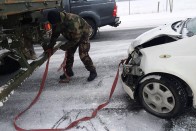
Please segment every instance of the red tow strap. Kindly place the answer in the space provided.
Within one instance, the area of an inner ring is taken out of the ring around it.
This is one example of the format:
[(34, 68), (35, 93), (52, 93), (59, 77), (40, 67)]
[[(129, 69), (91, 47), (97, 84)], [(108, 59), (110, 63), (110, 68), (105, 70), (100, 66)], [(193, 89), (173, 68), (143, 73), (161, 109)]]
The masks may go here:
[(17, 131), (28, 131), (26, 130), (35, 131), (61, 131), (70, 129), (78, 125), (80, 123), (78, 122), (87, 121), (95, 117), (96, 116), (98, 111), (102, 109), (109, 104), (110, 101), (113, 94), (118, 81), (119, 71), (119, 69), (120, 65), (125, 61), (123, 60), (119, 63), (118, 70), (113, 83), (110, 93), (109, 99), (104, 103), (100, 105), (92, 112), (91, 116), (87, 117), (84, 117), (75, 121), (73, 121), (70, 125), (65, 128), (61, 129), (63, 128), (51, 129), (24, 129), (18, 126), (17, 127), (16, 121), (28, 110), (37, 102), (44, 88), (45, 83), (48, 72), (49, 63), (51, 54), (51, 52), (49, 52), (49, 57), (47, 61), (46, 66), (42, 79), (39, 91), (35, 98), (33, 100), (28, 107), (18, 114), (14, 119), (14, 126)]
[[(65, 55), (64, 59), (62, 63), (57, 71), (61, 71), (59, 70), (63, 69), (64, 74), (66, 77), (66, 81), (69, 82), (71, 78), (69, 78), (71, 77), (67, 75), (66, 68), (67, 56), (67, 52), (65, 50)], [(62, 82), (58, 81), (61, 83), (64, 83)]]

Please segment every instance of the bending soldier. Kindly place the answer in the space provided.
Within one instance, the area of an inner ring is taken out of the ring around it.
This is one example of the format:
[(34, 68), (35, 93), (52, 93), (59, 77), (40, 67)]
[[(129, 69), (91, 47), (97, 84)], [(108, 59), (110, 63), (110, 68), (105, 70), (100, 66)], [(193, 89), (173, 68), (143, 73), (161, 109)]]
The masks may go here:
[[(54, 11), (50, 11), (48, 14), (48, 20), (52, 25), (52, 34), (49, 46), (47, 47), (51, 49), (55, 45), (56, 41), (60, 34), (62, 34), (68, 41), (59, 48), (67, 52), (67, 57), (66, 66), (65, 68), (67, 72), (67, 75), (71, 77), (72, 76), (74, 75), (72, 68), (74, 60), (74, 55), (78, 47), (79, 47), (79, 55), (81, 60), (85, 66), (85, 67), (90, 73), (90, 74), (87, 80), (90, 81), (94, 80), (97, 76), (96, 68), (95, 67), (90, 57), (88, 51), (89, 53), (90, 47), (89, 36), (91, 32), (91, 28), (85, 20), (77, 15), (69, 13), (63, 12)], [(61, 81), (66, 79), (66, 75), (64, 74), (60, 76)]]

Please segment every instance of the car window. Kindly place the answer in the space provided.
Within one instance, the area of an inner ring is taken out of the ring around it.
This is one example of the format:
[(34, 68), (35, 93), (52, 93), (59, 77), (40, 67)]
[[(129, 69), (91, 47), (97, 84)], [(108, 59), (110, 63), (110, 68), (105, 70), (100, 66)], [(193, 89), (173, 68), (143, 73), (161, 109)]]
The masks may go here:
[(86, 1), (101, 1), (99, 0), (83, 0)]
[(82, 1), (83, 0), (70, 0), (70, 3), (78, 3)]
[(100, 1), (113, 1), (111, 0), (82, 0), (84, 1), (88, 1), (86, 2), (91, 1), (97, 1), (95, 2)]
[(188, 31), (193, 33), (196, 34), (196, 18), (194, 18), (188, 21), (186, 27), (187, 25), (187, 29)]

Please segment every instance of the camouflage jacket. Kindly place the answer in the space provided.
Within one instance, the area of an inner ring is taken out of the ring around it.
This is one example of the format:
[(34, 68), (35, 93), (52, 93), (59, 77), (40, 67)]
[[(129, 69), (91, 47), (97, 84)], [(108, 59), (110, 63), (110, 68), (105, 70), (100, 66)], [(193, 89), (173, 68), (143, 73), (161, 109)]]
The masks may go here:
[(60, 34), (61, 34), (68, 40), (66, 44), (67, 47), (71, 47), (77, 44), (80, 40), (83, 35), (89, 35), (91, 30), (91, 28), (87, 22), (84, 19), (77, 15), (69, 13), (61, 12), (60, 11), (61, 18), (61, 22), (62, 23), (58, 24), (52, 28), (52, 34), (50, 42), (50, 47), (53, 47), (55, 45), (56, 41)]

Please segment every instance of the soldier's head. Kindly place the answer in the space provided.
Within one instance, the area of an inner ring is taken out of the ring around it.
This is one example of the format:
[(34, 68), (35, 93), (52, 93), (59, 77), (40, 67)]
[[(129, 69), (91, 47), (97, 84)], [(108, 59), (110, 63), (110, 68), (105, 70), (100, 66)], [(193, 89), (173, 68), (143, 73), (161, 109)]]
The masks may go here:
[(60, 12), (58, 11), (52, 10), (54, 11), (49, 11), (48, 14), (47, 19), (48, 17), (48, 21), (53, 25), (57, 25), (56, 24), (61, 22)]

